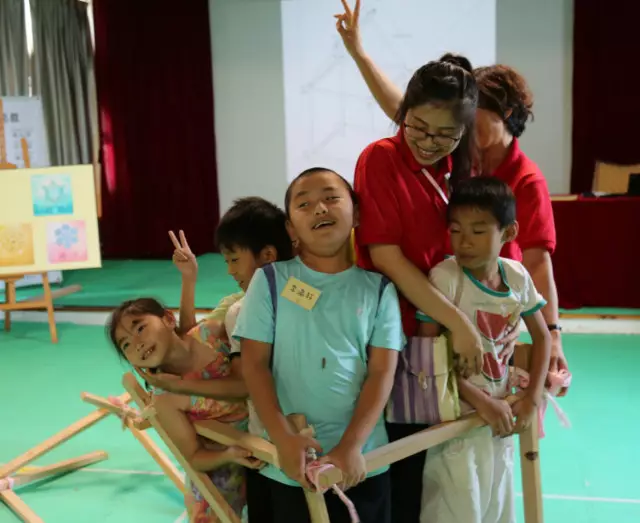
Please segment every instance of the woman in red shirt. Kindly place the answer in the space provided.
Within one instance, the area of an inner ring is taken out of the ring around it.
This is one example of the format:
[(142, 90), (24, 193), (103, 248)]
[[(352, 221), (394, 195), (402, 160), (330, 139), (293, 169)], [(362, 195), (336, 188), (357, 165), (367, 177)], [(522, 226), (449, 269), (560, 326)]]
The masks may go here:
[[(399, 289), (404, 332), (408, 338), (417, 334), (416, 307), (452, 331), (454, 349), (468, 362), (471, 372), (476, 373), (482, 351), (479, 335), (472, 323), (433, 287), (427, 278), (430, 268), (444, 259), (447, 249), (448, 227), (446, 217), (449, 189), (472, 172), (472, 144), (478, 91), (468, 59), (446, 54), (438, 61), (430, 62), (415, 72), (399, 105), (395, 120), (400, 128), (396, 136), (376, 141), (363, 151), (357, 162), (354, 185), (360, 201), (360, 221), (355, 233), (357, 259), (359, 266), (386, 274)], [(399, 361), (387, 414), (387, 429), (390, 440), (394, 441), (425, 429), (430, 419), (417, 400), (422, 390), (413, 377), (415, 368), (428, 368), (430, 363), (421, 361), (426, 355), (412, 352), (414, 345), (408, 343)], [(419, 520), (422, 488), (422, 477), (426, 453), (422, 452), (391, 465), (392, 498), (392, 522), (415, 523)]]
[[(554, 281), (551, 257), (555, 248), (556, 238), (554, 219), (550, 197), (546, 181), (538, 166), (521, 151), (518, 141), (532, 112), (533, 98), (523, 77), (511, 68), (503, 65), (477, 68), (474, 72), (479, 92), (479, 99), (476, 117), (476, 139), (481, 157), (477, 170), (482, 174), (496, 176), (509, 185), (516, 197), (519, 232), (516, 241), (506, 245), (502, 255), (522, 262), (532, 277), (535, 285), (547, 302), (542, 312), (552, 335), (552, 350), (550, 370), (567, 369), (567, 362), (563, 352), (560, 332), (557, 289)], [(358, 20), (360, 0), (356, 0), (355, 8), (352, 12), (344, 0), (345, 13), (337, 15), (337, 29), (375, 99), (383, 110), (391, 119), (395, 119), (403, 94), (375, 64), (365, 52), (360, 39)]]
[[(415, 332), (415, 305), (437, 310), (443, 315), (436, 320), (450, 328), (457, 322), (454, 312), (443, 310), (440, 302), (424, 282), (429, 269), (450, 253), (445, 215), (448, 188), (445, 177), (450, 170), (453, 185), (462, 174), (471, 172), (468, 138), (462, 137), (472, 129), (473, 121), (458, 110), (446, 115), (447, 107), (412, 104), (417, 96), (422, 103), (442, 99), (427, 81), (414, 81), (422, 68), (414, 75), (405, 94), (396, 88), (365, 54), (360, 41), (357, 23), (359, 0), (352, 14), (344, 1), (346, 12), (338, 17), (337, 28), (375, 98), (388, 116), (402, 128), (396, 136), (374, 142), (363, 151), (356, 166), (355, 187), (361, 201), (361, 220), (356, 232), (356, 248), (359, 264), (366, 268), (384, 272), (396, 283), (404, 298), (401, 302), (405, 334), (412, 336)], [(551, 367), (566, 367), (559, 334), (557, 297), (550, 256), (555, 246), (555, 230), (550, 198), (545, 179), (537, 166), (522, 153), (517, 140), (531, 114), (532, 98), (523, 78), (505, 65), (474, 70), (478, 93), (476, 141), (482, 157), (473, 164), (478, 172), (498, 177), (510, 186), (516, 196), (520, 233), (516, 241), (506, 245), (502, 255), (523, 262), (549, 305), (542, 311), (552, 333), (554, 353)], [(419, 518), (424, 452), (392, 465), (392, 518), (395, 523), (416, 523)], [(414, 423), (388, 423), (390, 440), (402, 438), (425, 427)], [(412, 85), (422, 89), (421, 97), (412, 92)], [(471, 85), (470, 77), (463, 84)]]

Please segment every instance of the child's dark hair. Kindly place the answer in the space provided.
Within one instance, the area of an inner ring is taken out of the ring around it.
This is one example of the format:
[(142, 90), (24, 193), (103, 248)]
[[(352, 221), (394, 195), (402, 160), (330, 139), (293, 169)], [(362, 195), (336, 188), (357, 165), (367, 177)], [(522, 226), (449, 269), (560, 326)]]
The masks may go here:
[(342, 181), (349, 191), (350, 197), (354, 206), (358, 205), (358, 200), (357, 195), (351, 184), (346, 179), (336, 172), (334, 170), (322, 167), (314, 167), (305, 170), (296, 177), (289, 185), (286, 192), (284, 204), (287, 218), (291, 217), (289, 208), (291, 203), (293, 188), (298, 181), (303, 178), (315, 174), (326, 172), (334, 174)]
[[(478, 107), (494, 112), (502, 118), (510, 133), (515, 137), (520, 137), (524, 131), (529, 118), (533, 119), (533, 96), (524, 78), (511, 67), (503, 65), (495, 65), (479, 68), (474, 71), (479, 91), (479, 98)], [(509, 109), (512, 113), (507, 116)]]
[(478, 90), (469, 60), (463, 56), (447, 53), (437, 61), (432, 61), (421, 67), (415, 72), (409, 82), (394, 121), (399, 127), (403, 124), (410, 109), (432, 102), (444, 102), (450, 104), (456, 119), (460, 124), (465, 126), (465, 131), (457, 147), (451, 154), (453, 165), (451, 175), (451, 186), (455, 187), (458, 182), (469, 177), (474, 163), (475, 151), (474, 131), (475, 127), (475, 113), (478, 101)]
[(472, 207), (490, 212), (498, 222), (502, 230), (516, 221), (516, 202), (514, 194), (508, 185), (494, 177), (477, 176), (460, 182), (451, 195), (447, 212), (447, 218), (450, 223), (453, 209), (463, 207)]
[(116, 330), (121, 323), (124, 316), (129, 315), (137, 316), (150, 315), (162, 318), (166, 316), (168, 309), (156, 299), (147, 297), (125, 301), (112, 312), (107, 322), (106, 327), (107, 334), (114, 347), (116, 348), (119, 356), (123, 357), (122, 351), (118, 344), (118, 340), (116, 334)]
[(277, 260), (290, 260), (293, 256), (293, 250), (291, 240), (286, 229), (286, 215), (279, 207), (260, 197), (247, 197), (236, 200), (231, 207), (223, 216), (218, 226), (216, 234), (216, 245), (218, 249), (225, 248), (230, 250), (238, 247), (250, 250), (257, 257), (266, 246), (273, 246), (277, 251)]

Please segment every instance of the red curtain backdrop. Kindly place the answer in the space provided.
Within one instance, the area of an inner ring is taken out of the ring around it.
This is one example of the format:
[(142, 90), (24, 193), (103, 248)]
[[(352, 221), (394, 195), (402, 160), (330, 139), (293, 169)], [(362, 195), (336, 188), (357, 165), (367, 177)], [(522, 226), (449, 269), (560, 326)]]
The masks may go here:
[(554, 201), (553, 206), (557, 235), (557, 248), (553, 256), (553, 266), (561, 308), (568, 309), (587, 307), (603, 307), (640, 308), (640, 279), (638, 275), (638, 255), (636, 238), (640, 227), (640, 198), (610, 198), (582, 199), (575, 201)]
[(103, 174), (102, 202), (103, 210), (100, 226), (103, 256), (107, 258), (152, 258), (169, 256), (173, 249), (167, 234), (168, 230), (184, 229), (193, 251), (197, 254), (213, 250), (214, 233), (219, 216), (215, 150), (211, 51), (207, 0), (190, 0), (183, 2), (172, 0), (94, 0), (96, 78), (101, 125)]
[(576, 0), (574, 10), (573, 131), (571, 193), (579, 193), (591, 190), (596, 161), (626, 165), (640, 163), (640, 69), (639, 65), (640, 49), (639, 30), (640, 0), (618, 0), (611, 2), (600, 0)]

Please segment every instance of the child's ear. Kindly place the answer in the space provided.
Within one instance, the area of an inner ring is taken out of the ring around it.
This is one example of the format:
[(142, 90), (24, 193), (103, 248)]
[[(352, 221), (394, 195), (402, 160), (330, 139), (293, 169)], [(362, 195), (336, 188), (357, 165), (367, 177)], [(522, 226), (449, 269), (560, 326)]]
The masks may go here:
[(519, 230), (519, 225), (517, 221), (507, 226), (503, 232), (503, 236), (502, 239), (504, 243), (514, 241), (517, 237)]
[(360, 219), (359, 207), (358, 205), (354, 205), (353, 214), (353, 227), (355, 228), (359, 226), (359, 217)]
[(297, 235), (294, 228), (292, 224), (289, 220), (287, 220), (286, 225), (286, 229), (289, 236), (292, 242), (295, 246), (298, 240)]
[(277, 250), (273, 245), (269, 245), (264, 247), (261, 252), (259, 257), (261, 265), (269, 264), (277, 261), (278, 255)]
[(172, 329), (176, 328), (177, 322), (175, 316), (172, 311), (166, 310), (163, 319), (163, 323), (168, 327)]

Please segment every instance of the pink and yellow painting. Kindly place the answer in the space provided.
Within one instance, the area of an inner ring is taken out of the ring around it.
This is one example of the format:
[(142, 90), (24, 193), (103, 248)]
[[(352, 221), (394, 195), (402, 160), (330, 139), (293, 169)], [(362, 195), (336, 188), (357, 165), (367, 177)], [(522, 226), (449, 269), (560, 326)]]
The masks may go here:
[(86, 230), (85, 222), (80, 220), (73, 221), (47, 222), (47, 245), (48, 261), (53, 264), (71, 262), (82, 262), (87, 261), (88, 257)]
[(25, 266), (34, 264), (34, 258), (33, 237), (31, 224), (23, 223), (17, 224), (0, 224), (0, 267), (21, 266)]

